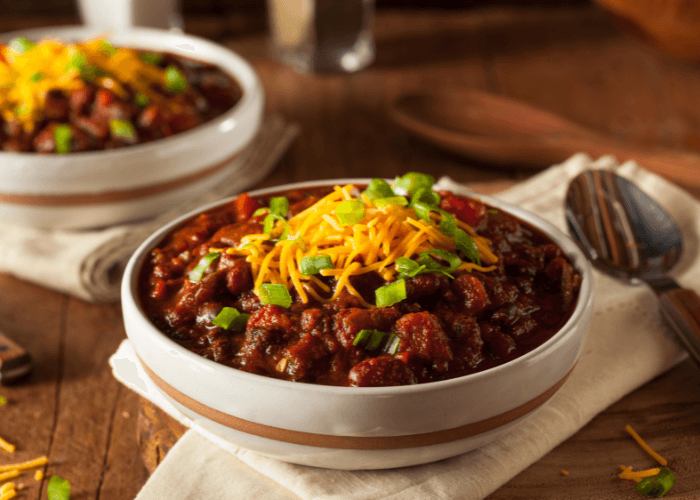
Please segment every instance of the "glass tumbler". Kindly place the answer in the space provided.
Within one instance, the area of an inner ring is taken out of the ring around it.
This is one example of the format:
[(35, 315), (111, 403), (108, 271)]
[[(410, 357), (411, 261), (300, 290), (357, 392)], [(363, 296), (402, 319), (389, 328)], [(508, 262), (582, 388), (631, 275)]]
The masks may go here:
[(332, 72), (349, 73), (359, 71), (372, 63), (375, 56), (375, 47), (372, 29), (375, 9), (374, 0), (267, 0), (270, 30), (272, 55), (279, 61), (289, 65), (301, 72)]

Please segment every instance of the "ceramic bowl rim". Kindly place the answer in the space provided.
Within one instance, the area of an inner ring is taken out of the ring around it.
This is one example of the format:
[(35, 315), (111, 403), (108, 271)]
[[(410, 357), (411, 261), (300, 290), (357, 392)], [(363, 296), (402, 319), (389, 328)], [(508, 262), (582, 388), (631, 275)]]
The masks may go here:
[[(121, 293), (124, 310), (130, 309), (137, 312), (139, 316), (130, 319), (147, 327), (149, 335), (157, 335), (155, 341), (161, 345), (176, 349), (178, 355), (186, 357), (188, 361), (204, 367), (209, 372), (213, 371), (218, 376), (237, 378), (241, 377), (245, 381), (284, 390), (301, 391), (322, 394), (377, 397), (388, 396), (396, 397), (451, 389), (455, 386), (466, 385), (505, 374), (548, 354), (562, 344), (566, 344), (569, 338), (576, 335), (589, 319), (593, 308), (593, 275), (590, 263), (573, 239), (550, 223), (534, 213), (486, 195), (470, 192), (466, 186), (464, 192), (497, 208), (501, 208), (535, 226), (555, 241), (569, 256), (583, 279), (576, 306), (568, 321), (546, 342), (529, 352), (508, 362), (486, 370), (446, 380), (409, 385), (382, 387), (356, 387), (334, 386), (282, 380), (242, 371), (205, 358), (183, 347), (163, 333), (148, 320), (137, 297), (138, 277), (147, 253), (177, 226), (200, 213), (225, 204), (238, 197), (233, 196), (205, 205), (179, 217), (156, 231), (135, 250), (125, 269), (122, 281)], [(262, 196), (277, 192), (303, 188), (342, 184), (367, 184), (372, 178), (352, 178), (348, 179), (330, 179), (292, 183), (248, 191), (253, 196)]]

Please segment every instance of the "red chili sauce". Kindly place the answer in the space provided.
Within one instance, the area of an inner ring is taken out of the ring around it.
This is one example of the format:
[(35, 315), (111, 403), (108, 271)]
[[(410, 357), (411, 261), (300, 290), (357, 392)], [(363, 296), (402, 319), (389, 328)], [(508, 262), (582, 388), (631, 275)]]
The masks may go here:
[[(251, 217), (256, 208), (267, 206), (269, 197), (254, 199), (244, 193), (235, 200), (181, 224), (150, 253), (140, 273), (140, 298), (147, 316), (161, 331), (186, 348), (209, 359), (243, 371), (290, 381), (342, 386), (395, 386), (443, 380), (482, 371), (520, 357), (550, 339), (567, 321), (576, 304), (581, 278), (565, 253), (545, 234), (506, 212), (491, 209), (475, 200), (443, 192), (440, 207), (473, 226), (479, 234), (490, 239), (492, 252), (500, 258), (496, 270), (486, 273), (457, 271), (448, 275), (429, 273), (406, 279), (407, 298), (391, 307), (367, 309), (349, 292), (324, 305), (312, 299), (305, 305), (292, 288), (292, 306), (263, 305), (253, 291), (251, 267), (243, 258), (222, 254), (198, 282), (190, 282), (188, 274), (210, 247), (237, 246), (243, 234), (262, 233), (262, 216)], [(400, 339), (398, 351), (393, 355), (353, 346), (354, 337), (363, 329), (395, 333)], [(229, 332), (211, 323), (225, 305), (251, 315), (244, 329)], [(374, 291), (387, 283), (380, 275), (372, 272), (351, 277), (351, 283), (367, 302), (374, 303)], [(290, 216), (308, 207), (330, 191), (325, 188), (282, 193), (290, 200)], [(332, 288), (335, 284), (334, 277), (322, 278)]]

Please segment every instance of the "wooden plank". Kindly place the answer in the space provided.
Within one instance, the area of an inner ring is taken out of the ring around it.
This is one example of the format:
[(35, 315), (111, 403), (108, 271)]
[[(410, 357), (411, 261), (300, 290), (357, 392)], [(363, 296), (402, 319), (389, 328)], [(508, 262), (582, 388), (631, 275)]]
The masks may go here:
[[(0, 436), (16, 445), (16, 451), (12, 454), (0, 451), (0, 464), (29, 460), (47, 454), (51, 445), (56, 416), (56, 380), (61, 374), (60, 364), (64, 331), (63, 327), (67, 311), (67, 300), (64, 296), (0, 273), (0, 329), (28, 350), (34, 361), (34, 368), (30, 378), (14, 386), (0, 386), (0, 393), (7, 398), (8, 404), (0, 407)], [(24, 474), (16, 480), (27, 486), (27, 498), (38, 498), (41, 484), (33, 480), (33, 472)]]
[(122, 418), (118, 414), (118, 397), (123, 388), (112, 376), (108, 360), (124, 337), (122, 318), (119, 307), (91, 305), (77, 299), (70, 299), (68, 308), (62, 357), (59, 361), (61, 372), (58, 378), (57, 417), (49, 453), (48, 475), (56, 474), (70, 481), (72, 493), (75, 497), (96, 498), (104, 480), (108, 455), (108, 447), (114, 431), (124, 427), (115, 425), (115, 419)]

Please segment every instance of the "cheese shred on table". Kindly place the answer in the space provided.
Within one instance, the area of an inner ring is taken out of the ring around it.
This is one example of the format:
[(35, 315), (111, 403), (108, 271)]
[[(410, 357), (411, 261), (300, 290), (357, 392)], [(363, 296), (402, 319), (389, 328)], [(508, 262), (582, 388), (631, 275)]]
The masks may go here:
[[(322, 303), (333, 301), (345, 290), (359, 299), (363, 306), (370, 308), (374, 306), (366, 302), (350, 283), (350, 277), (376, 271), (387, 281), (394, 279), (397, 273), (393, 265), (399, 257), (411, 258), (424, 251), (439, 249), (457, 253), (454, 238), (444, 235), (436, 226), (420, 219), (413, 208), (394, 205), (375, 206), (370, 199), (363, 195), (353, 196), (357, 191), (353, 185), (335, 186), (334, 191), (287, 221), (287, 238), (274, 241), (285, 230), (285, 223), (278, 221), (271, 234), (244, 235), (238, 248), (212, 249), (209, 250), (244, 256), (251, 265), (257, 295), (263, 283), (283, 284), (287, 289), (295, 288), (304, 304), (312, 297)], [(471, 226), (457, 219), (457, 226), (471, 236), (484, 266), (464, 261), (458, 270), (488, 272), (493, 270), (498, 259), (489, 248), (489, 241), (477, 234)], [(303, 257), (330, 256), (334, 268), (320, 271), (321, 276), (333, 276), (336, 281), (335, 292), (329, 297), (321, 297), (318, 290), (329, 293), (329, 288), (314, 275), (302, 275), (299, 265)], [(364, 219), (354, 224), (344, 226), (334, 211), (342, 201), (360, 199), (364, 206)], [(431, 213), (435, 218), (434, 223), (439, 225), (440, 217)]]
[(14, 453), (16, 446), (8, 442), (1, 437), (0, 438), (0, 449), (1, 449), (10, 453)]
[(626, 425), (625, 429), (637, 442), (645, 451), (657, 461), (660, 465), (665, 466), (668, 464), (667, 460), (662, 457), (657, 453), (634, 431), (630, 425)]
[(25, 470), (34, 468), (42, 466), (48, 463), (48, 458), (45, 456), (43, 456), (38, 458), (24, 462), (12, 464), (0, 465), (0, 473), (16, 470)]

